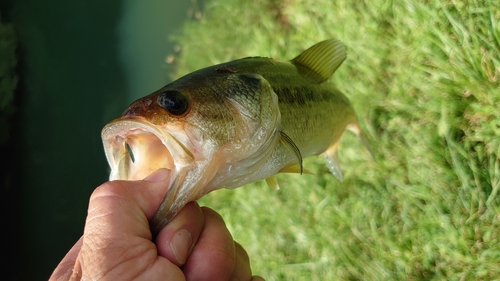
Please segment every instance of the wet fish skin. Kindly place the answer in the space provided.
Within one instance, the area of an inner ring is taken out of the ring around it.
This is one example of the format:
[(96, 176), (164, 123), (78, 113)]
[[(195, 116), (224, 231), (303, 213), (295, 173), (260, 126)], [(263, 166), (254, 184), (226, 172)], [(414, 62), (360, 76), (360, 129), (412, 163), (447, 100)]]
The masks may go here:
[[(208, 67), (186, 75), (157, 91), (132, 103), (122, 116), (104, 127), (102, 135), (107, 158), (112, 169), (110, 179), (141, 179), (158, 168), (165, 167), (171, 171), (169, 190), (151, 223), (153, 232), (159, 231), (187, 202), (195, 200), (209, 192), (221, 188), (234, 188), (253, 181), (264, 179), (274, 188), (279, 187), (273, 175), (282, 172), (302, 173), (302, 157), (324, 153), (330, 170), (338, 179), (343, 180), (337, 155), (338, 141), (346, 128), (355, 132), (369, 149), (368, 145), (359, 127), (354, 109), (347, 97), (327, 81), (346, 57), (346, 50), (340, 41), (333, 39), (316, 44), (289, 62), (283, 62), (268, 58), (250, 57)], [(128, 145), (134, 155), (127, 158)]]

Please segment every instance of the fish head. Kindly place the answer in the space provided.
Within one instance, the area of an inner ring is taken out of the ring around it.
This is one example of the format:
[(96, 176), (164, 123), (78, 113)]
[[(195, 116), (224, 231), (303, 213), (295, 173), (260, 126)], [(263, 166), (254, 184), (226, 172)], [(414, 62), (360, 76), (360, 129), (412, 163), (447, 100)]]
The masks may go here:
[(151, 222), (152, 232), (156, 233), (177, 214), (187, 202), (196, 200), (211, 191), (225, 187), (232, 187), (250, 174), (255, 172), (268, 158), (279, 139), (280, 117), (277, 97), (269, 83), (261, 75), (237, 73), (213, 67), (190, 74), (131, 104), (120, 117), (107, 124), (103, 129), (101, 134), (106, 156), (111, 169), (110, 180), (141, 180), (156, 170), (162, 168), (168, 169), (169, 173), (168, 183), (169, 187), (160, 206)]

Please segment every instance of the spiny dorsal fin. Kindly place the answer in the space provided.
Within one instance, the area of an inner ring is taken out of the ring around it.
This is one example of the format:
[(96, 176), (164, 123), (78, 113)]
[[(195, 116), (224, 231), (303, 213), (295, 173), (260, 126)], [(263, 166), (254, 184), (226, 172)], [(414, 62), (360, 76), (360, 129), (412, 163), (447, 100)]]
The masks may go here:
[(321, 83), (327, 80), (336, 70), (340, 66), (347, 56), (345, 46), (339, 40), (331, 39), (316, 44), (309, 48), (293, 59), (291, 61), (297, 68), (300, 74), (304, 77), (311, 80), (314, 83)]

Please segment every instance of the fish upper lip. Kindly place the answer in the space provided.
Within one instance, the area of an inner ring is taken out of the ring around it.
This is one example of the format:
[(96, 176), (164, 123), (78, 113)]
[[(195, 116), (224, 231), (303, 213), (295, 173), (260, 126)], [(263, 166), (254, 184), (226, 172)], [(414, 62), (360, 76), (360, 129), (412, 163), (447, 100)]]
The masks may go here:
[[(110, 180), (141, 180), (159, 168), (168, 168), (172, 173), (177, 173), (179, 168), (193, 163), (194, 159), (192, 153), (188, 150), (175, 138), (170, 134), (145, 120), (139, 119), (115, 119), (104, 127), (101, 134), (107, 159), (111, 168)], [(127, 149), (126, 144), (130, 147), (134, 156), (132, 158)]]

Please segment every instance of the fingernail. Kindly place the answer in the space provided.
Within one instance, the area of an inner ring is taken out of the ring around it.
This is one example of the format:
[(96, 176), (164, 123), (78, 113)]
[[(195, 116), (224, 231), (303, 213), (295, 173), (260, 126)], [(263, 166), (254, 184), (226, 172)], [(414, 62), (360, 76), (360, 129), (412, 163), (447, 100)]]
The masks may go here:
[(147, 177), (143, 179), (144, 181), (155, 182), (161, 182), (165, 180), (166, 180), (169, 175), (169, 170), (165, 168), (162, 168), (155, 171), (151, 174), (147, 176)]
[(186, 261), (188, 255), (191, 248), (192, 241), (192, 237), (190, 233), (186, 230), (183, 229), (175, 233), (170, 243), (170, 246), (173, 253), (177, 261), (180, 265), (183, 265)]

